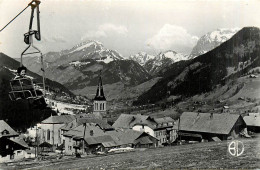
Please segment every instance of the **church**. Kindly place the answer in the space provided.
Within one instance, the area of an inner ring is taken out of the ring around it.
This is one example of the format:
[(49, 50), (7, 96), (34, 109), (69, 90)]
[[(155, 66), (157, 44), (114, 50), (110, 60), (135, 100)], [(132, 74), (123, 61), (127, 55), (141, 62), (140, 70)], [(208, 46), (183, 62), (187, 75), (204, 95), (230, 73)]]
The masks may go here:
[(105, 117), (107, 112), (106, 109), (107, 111), (106, 107), (107, 109), (107, 104), (103, 89), (101, 74), (100, 74), (99, 78), (98, 85), (95, 98), (94, 99), (93, 110), (93, 114), (97, 117), (101, 118), (101, 119)]

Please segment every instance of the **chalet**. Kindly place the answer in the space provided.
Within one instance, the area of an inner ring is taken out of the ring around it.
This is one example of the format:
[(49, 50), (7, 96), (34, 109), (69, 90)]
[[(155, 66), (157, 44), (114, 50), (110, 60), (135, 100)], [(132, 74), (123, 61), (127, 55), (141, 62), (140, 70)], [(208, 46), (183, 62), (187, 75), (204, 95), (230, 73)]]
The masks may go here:
[(144, 132), (135, 131), (130, 129), (124, 130), (111, 130), (111, 128), (106, 128), (110, 130), (107, 130), (101, 127), (96, 123), (87, 122), (75, 128), (70, 130), (64, 134), (65, 140), (65, 154), (71, 155), (76, 153), (85, 154), (92, 153), (97, 151), (101, 151), (103, 152), (113, 148), (124, 147), (128, 146), (133, 147), (154, 147), (158, 145), (157, 142), (158, 140), (154, 137)]
[[(104, 136), (106, 136), (105, 132), (113, 129), (112, 127), (105, 122), (100, 119), (80, 119), (82, 120), (80, 121), (84, 123), (78, 123), (82, 125), (80, 125), (74, 128), (63, 134), (63, 135), (65, 139), (65, 153), (68, 154), (81, 153), (83, 154), (92, 151), (94, 146), (100, 143), (87, 143), (87, 141), (95, 141), (99, 142), (103, 139), (93, 140), (97, 137)], [(109, 142), (105, 140), (104, 142)], [(85, 140), (88, 139), (90, 140)]]
[(115, 142), (113, 138), (109, 135), (104, 135), (100, 136), (96, 136), (86, 137), (84, 139), (86, 143), (86, 148), (88, 152), (89, 153), (90, 153), (94, 152), (99, 151), (103, 152), (116, 147), (119, 147), (119, 143)]
[(158, 146), (158, 139), (157, 139), (154, 137), (145, 132), (138, 131), (130, 129), (117, 129), (119, 130), (109, 131), (105, 133), (109, 135), (114, 139), (114, 140), (120, 147), (124, 147), (141, 148), (147, 148), (154, 147)]
[(1, 120), (0, 121), (0, 162), (3, 162), (17, 160), (25, 158), (25, 149), (27, 149), (29, 148), (25, 141), (19, 138), (19, 134), (12, 129), (5, 121)]
[(244, 116), (244, 120), (247, 126), (247, 129), (248, 131), (257, 132), (259, 133), (260, 131), (260, 114), (258, 113), (249, 113), (249, 115), (248, 116)]
[(102, 129), (106, 131), (107, 130), (111, 130), (114, 128), (108, 124), (104, 121), (100, 119), (95, 115), (91, 114), (85, 114), (81, 115), (75, 115), (76, 118), (72, 121), (68, 123), (64, 123), (66, 124), (60, 128), (60, 130), (61, 138), (64, 144), (65, 140), (63, 134), (64, 134), (70, 130), (81, 125), (85, 123), (95, 123)]
[(161, 146), (164, 144), (168, 143), (172, 143), (177, 137), (177, 130), (173, 129), (174, 121), (173, 119), (169, 117), (157, 118), (153, 118), (149, 116), (139, 115), (141, 114), (135, 115), (125, 114), (121, 114), (114, 124), (113, 125), (114, 128), (119, 129), (131, 129), (142, 132), (146, 132), (148, 134), (158, 139), (158, 145), (156, 146)]
[(179, 130), (179, 138), (186, 140), (195, 140), (202, 141), (202, 139), (209, 140), (213, 140), (217, 137), (222, 140), (225, 140), (229, 138), (237, 138), (240, 136), (240, 132), (244, 130), (246, 128), (246, 124), (242, 117), (240, 115), (225, 113), (221, 114), (211, 113), (202, 113), (188, 112), (184, 112), (180, 117), (179, 123), (177, 123), (174, 127), (174, 129)]

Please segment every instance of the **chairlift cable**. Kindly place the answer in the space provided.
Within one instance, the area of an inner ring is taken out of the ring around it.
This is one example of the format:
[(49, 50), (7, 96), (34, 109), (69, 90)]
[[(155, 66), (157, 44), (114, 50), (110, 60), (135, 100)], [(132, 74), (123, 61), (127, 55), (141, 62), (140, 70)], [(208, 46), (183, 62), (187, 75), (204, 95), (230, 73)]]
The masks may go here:
[(29, 3), (28, 6), (25, 8), (18, 14), (10, 21), (3, 27), (0, 31), (1, 32), (12, 22), (21, 14), (31, 5)]

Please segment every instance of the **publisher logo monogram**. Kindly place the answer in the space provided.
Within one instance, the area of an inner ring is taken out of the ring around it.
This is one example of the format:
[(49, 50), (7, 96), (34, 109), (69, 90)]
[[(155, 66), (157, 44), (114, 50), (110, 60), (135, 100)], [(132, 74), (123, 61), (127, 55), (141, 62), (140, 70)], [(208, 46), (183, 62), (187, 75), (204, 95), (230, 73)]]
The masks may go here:
[(232, 141), (228, 146), (228, 150), (231, 155), (234, 156), (238, 157), (238, 156), (242, 155), (244, 151), (244, 147), (243, 142), (236, 140), (234, 141)]

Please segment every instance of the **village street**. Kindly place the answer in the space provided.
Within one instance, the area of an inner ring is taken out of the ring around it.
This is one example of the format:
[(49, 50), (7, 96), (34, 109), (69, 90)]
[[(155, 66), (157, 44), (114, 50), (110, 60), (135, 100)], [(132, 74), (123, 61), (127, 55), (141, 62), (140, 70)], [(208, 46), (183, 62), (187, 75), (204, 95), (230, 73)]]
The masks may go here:
[[(259, 138), (252, 138), (250, 139), (241, 139), (245, 149), (243, 154), (238, 157), (231, 156), (228, 152), (228, 145), (230, 141), (214, 142), (191, 144), (152, 149), (140, 150), (133, 152), (124, 153), (109, 155), (102, 155), (93, 157), (75, 158), (61, 160), (43, 161), (39, 161), (29, 165), (21, 164), (12, 164), (14, 165), (7, 168), (23, 169), (77, 169), (81, 168), (88, 169), (154, 169), (152, 168), (160, 169), (192, 168), (244, 168), (248, 169), (260, 167), (260, 145)], [(0, 166), (4, 169), (8, 167), (3, 164)]]

